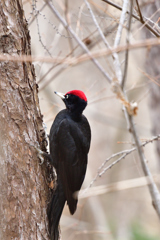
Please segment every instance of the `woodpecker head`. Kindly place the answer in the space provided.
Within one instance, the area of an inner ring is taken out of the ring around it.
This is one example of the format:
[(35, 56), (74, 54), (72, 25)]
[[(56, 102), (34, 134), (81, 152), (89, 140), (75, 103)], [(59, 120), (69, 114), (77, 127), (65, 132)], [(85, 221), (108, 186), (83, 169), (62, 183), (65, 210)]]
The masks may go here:
[(85, 95), (82, 91), (78, 90), (74, 90), (70, 91), (65, 94), (59, 93), (60, 92), (55, 92), (55, 94), (56, 94), (61, 97), (61, 98), (64, 102), (66, 106), (66, 107), (71, 113), (78, 114), (82, 114), (83, 111), (87, 105), (87, 99)]

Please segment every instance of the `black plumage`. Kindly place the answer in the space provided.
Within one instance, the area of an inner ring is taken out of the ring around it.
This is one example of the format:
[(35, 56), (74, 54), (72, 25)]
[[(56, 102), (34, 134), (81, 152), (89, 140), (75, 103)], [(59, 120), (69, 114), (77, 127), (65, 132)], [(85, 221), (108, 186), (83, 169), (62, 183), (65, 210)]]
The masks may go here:
[(82, 184), (86, 173), (87, 161), (87, 156), (90, 148), (91, 132), (89, 124), (86, 118), (82, 113), (87, 105), (87, 99), (85, 95), (82, 91), (74, 90), (69, 92), (64, 95), (60, 93), (54, 92), (61, 97), (65, 104), (66, 108), (58, 113), (51, 127), (49, 141), (50, 139), (50, 154), (52, 161), (52, 163), (56, 170), (57, 174), (57, 187), (53, 195), (50, 203), (48, 209), (49, 230), (51, 236), (51, 240), (58, 240), (59, 236), (58, 226), (59, 222), (64, 206), (65, 202), (67, 202), (71, 215), (76, 211), (78, 198), (75, 193), (80, 190)]

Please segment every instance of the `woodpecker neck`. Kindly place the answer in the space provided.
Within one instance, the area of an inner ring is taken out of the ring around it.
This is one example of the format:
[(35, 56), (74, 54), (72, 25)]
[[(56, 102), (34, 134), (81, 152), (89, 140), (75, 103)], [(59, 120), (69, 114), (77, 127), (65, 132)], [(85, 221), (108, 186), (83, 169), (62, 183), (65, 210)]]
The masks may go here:
[(84, 108), (81, 107), (83, 106), (79, 106), (76, 108), (71, 109), (67, 109), (69, 112), (69, 114), (74, 121), (80, 121), (81, 119)]
[(81, 120), (82, 114), (83, 113), (79, 114), (75, 114), (75, 113), (68, 110), (69, 111), (69, 115), (73, 121), (79, 122)]

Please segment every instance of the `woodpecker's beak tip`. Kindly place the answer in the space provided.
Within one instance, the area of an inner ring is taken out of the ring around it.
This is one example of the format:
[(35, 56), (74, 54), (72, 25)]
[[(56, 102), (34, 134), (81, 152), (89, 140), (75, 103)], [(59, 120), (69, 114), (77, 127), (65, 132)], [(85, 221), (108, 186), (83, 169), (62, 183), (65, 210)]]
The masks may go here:
[(55, 94), (59, 96), (62, 100), (65, 99), (65, 94), (58, 92), (54, 91)]

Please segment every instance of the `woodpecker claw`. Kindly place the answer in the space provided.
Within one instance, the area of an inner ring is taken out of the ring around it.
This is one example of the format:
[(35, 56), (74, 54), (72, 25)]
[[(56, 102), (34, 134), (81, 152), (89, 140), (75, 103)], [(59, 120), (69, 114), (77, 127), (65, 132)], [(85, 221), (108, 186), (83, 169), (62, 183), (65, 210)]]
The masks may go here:
[(37, 151), (38, 155), (39, 158), (41, 162), (38, 164), (42, 165), (44, 162), (44, 158), (43, 157), (46, 153), (42, 151), (37, 147), (34, 145), (29, 143), (29, 145), (35, 149)]
[(41, 162), (38, 164), (41, 165), (44, 163), (44, 158), (41, 156), (44, 155), (40, 152), (42, 152), (41, 149), (39, 153), (38, 151), (38, 156)]

